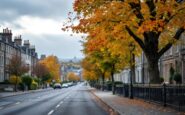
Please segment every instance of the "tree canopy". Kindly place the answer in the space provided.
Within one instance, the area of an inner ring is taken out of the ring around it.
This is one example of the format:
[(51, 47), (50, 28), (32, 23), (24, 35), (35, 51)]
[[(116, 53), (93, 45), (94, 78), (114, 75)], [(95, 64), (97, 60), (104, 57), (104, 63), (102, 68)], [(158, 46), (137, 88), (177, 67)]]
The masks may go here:
[[(77, 14), (75, 18), (69, 18), (69, 22), (73, 22), (74, 20), (78, 20), (79, 24), (75, 25), (74, 23), (65, 25), (64, 30), (71, 28), (74, 32), (87, 34), (86, 40), (91, 44), (93, 44), (96, 42), (100, 44), (100, 47), (102, 47), (102, 41), (109, 41), (105, 45), (110, 49), (115, 48), (115, 43), (110, 45), (112, 41), (117, 41), (116, 43), (123, 45), (123, 49), (118, 50), (123, 52), (121, 54), (125, 54), (129, 51), (128, 47), (131, 42), (136, 46), (137, 52), (142, 50), (147, 58), (150, 81), (154, 83), (159, 83), (160, 79), (159, 75), (158, 62), (159, 58), (169, 49), (170, 49), (175, 42), (180, 39), (181, 34), (185, 31), (185, 20), (181, 19), (185, 17), (185, 2), (181, 1), (173, 0), (75, 0), (73, 8)], [(99, 47), (97, 45), (91, 45), (90, 49)]]
[(51, 56), (46, 57), (45, 59), (40, 61), (40, 63), (44, 65), (44, 67), (45, 65), (47, 69), (48, 69), (51, 76), (50, 83), (51, 81), (51, 80), (55, 80), (56, 82), (60, 82), (60, 64), (56, 56), (51, 55)]

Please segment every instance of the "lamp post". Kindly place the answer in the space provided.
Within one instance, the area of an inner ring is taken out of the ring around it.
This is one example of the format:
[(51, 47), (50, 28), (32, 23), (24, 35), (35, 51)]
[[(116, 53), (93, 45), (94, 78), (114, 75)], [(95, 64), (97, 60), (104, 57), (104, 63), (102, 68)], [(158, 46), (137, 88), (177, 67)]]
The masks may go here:
[(134, 66), (134, 60), (135, 56), (134, 56), (133, 52), (135, 49), (135, 45), (132, 43), (129, 44), (130, 56), (130, 71), (131, 69), (130, 74), (130, 83), (129, 94), (129, 98), (132, 99), (133, 99), (133, 80), (134, 70), (135, 72), (134, 68), (135, 64)]
[(184, 52), (184, 49), (181, 48), (179, 52), (179, 60), (181, 64), (181, 68), (180, 66), (179, 69), (181, 72), (182, 78), (181, 79), (181, 83), (184, 83), (184, 78), (183, 80), (184, 76), (184, 70), (183, 72), (184, 68), (184, 54), (183, 56)]

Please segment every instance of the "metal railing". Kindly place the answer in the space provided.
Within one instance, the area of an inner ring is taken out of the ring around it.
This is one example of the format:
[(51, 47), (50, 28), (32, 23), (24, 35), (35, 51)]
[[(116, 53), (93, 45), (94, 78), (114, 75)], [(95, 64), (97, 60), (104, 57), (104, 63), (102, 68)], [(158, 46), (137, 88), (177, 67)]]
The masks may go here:
[[(185, 85), (165, 85), (167, 84), (160, 85), (144, 84), (146, 85), (138, 84), (133, 86), (133, 94), (134, 98), (138, 98), (162, 104), (164, 106), (169, 106), (174, 107), (174, 108), (179, 110), (180, 111), (185, 111)], [(115, 86), (116, 94), (126, 97), (128, 97), (129, 93), (129, 86), (128, 84), (124, 84), (124, 85)]]

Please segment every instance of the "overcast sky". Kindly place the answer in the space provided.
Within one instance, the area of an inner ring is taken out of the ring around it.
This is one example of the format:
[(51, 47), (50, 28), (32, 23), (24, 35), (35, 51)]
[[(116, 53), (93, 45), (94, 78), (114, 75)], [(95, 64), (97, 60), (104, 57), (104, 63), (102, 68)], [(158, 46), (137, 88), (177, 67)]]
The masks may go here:
[(80, 39), (80, 35), (78, 35), (70, 36), (71, 33), (62, 32), (61, 28), (63, 24), (63, 23), (67, 18), (67, 16), (68, 12), (73, 11), (72, 6), (74, 0), (0, 0), (0, 26), (1, 32), (3, 28), (7, 27), (11, 29), (13, 33), (13, 36), (20, 35), (21, 33), (23, 41), (24, 40), (29, 40), (32, 45), (35, 45), (37, 51), (39, 55), (43, 54), (50, 55), (55, 55), (62, 59), (77, 57), (78, 58), (82, 58), (83, 56), (80, 50), (82, 49), (81, 45), (79, 41)]

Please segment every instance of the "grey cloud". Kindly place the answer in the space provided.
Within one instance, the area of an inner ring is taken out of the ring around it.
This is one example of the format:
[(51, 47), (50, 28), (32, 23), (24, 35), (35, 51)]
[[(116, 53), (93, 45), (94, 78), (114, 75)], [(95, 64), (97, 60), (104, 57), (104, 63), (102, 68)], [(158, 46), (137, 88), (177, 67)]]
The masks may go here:
[(82, 52), (80, 51), (82, 48), (80, 41), (79, 43), (80, 37), (74, 37), (76, 36), (71, 37), (70, 35), (49, 35), (37, 36), (28, 34), (24, 34), (26, 35), (23, 35), (23, 39), (29, 39), (31, 44), (35, 45), (36, 47), (37, 52), (40, 54), (45, 53), (43, 54), (49, 55), (54, 54), (52, 55), (57, 55), (59, 58), (64, 59), (75, 57), (82, 58), (83, 56)]
[[(0, 26), (6, 24), (4, 23), (9, 23), (14, 29), (13, 31), (17, 29), (21, 29), (22, 28), (19, 23), (18, 23), (14, 21), (18, 19), (22, 16), (29, 16), (34, 17), (32, 16), (43, 18), (55, 20), (59, 20), (66, 19), (69, 11), (72, 11), (72, 4), (74, 0), (0, 0), (0, 15), (1, 13), (0, 20)], [(29, 39), (31, 43), (32, 44), (36, 46), (36, 49), (39, 55), (41, 54), (52, 55), (50, 54), (56, 55), (60, 58), (64, 59), (66, 58), (79, 57), (83, 57), (82, 53), (80, 51), (82, 48), (79, 41), (80, 40), (75, 37), (76, 36), (72, 37), (69, 35), (34, 35), (26, 33), (22, 33), (23, 39), (24, 40)]]
[(72, 10), (72, 6), (73, 0), (1, 0), (0, 3), (0, 12), (1, 14), (0, 19), (1, 21), (8, 20), (6, 21), (10, 20), (8, 21), (14, 20), (20, 16), (25, 15), (35, 16), (39, 17), (48, 18), (55, 18), (55, 19), (64, 17), (65, 18), (67, 17), (67, 13), (65, 12), (68, 12)]

